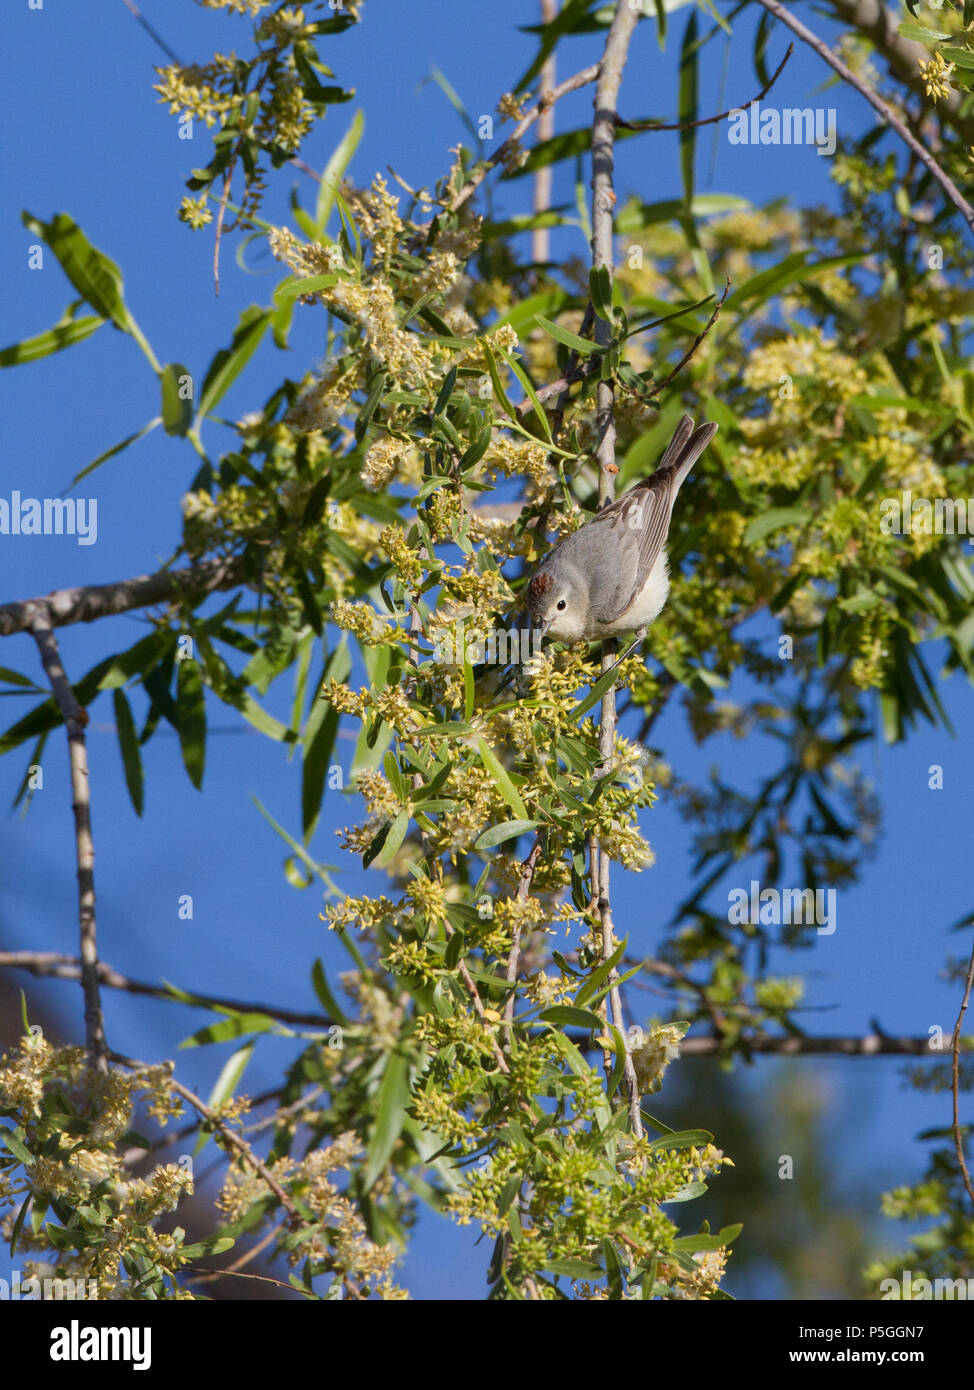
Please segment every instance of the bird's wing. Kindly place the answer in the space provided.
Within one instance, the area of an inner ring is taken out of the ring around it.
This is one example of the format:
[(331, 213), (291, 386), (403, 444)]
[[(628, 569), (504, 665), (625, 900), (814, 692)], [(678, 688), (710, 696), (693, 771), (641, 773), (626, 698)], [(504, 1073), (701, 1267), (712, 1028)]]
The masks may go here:
[(606, 597), (595, 615), (600, 623), (611, 623), (620, 618), (642, 589), (665, 543), (675, 500), (681, 484), (717, 431), (717, 424), (707, 423), (694, 430), (691, 417), (683, 416), (655, 472), (596, 515), (591, 525), (606, 525), (614, 532), (613, 563), (617, 559), (616, 574), (601, 586)]

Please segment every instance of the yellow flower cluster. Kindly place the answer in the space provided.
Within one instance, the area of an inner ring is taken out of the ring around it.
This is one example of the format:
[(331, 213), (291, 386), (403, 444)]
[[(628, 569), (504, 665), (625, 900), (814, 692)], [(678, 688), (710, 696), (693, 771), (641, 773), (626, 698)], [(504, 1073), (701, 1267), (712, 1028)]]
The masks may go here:
[(930, 60), (917, 59), (927, 95), (936, 103), (949, 97), (953, 89), (950, 80), (955, 64), (946, 62), (941, 53), (936, 52)]

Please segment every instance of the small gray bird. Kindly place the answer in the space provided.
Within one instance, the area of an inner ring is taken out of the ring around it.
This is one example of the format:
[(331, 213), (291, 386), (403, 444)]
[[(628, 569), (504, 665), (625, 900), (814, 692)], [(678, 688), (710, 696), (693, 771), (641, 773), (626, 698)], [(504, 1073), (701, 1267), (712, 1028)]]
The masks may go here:
[(683, 415), (655, 472), (607, 505), (578, 530), (564, 539), (547, 555), (527, 586), (527, 603), (533, 627), (563, 641), (596, 640), (646, 628), (661, 612), (669, 593), (669, 577), (665, 545), (675, 499), (685, 477), (717, 432), (718, 425), (706, 422), (694, 430), (692, 417)]

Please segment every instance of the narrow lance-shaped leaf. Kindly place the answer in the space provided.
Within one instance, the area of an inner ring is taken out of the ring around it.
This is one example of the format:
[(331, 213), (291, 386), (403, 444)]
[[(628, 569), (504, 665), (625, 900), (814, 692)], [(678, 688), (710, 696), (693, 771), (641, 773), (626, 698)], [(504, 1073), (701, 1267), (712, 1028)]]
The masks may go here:
[(124, 302), (122, 276), (118, 266), (94, 247), (71, 217), (61, 212), (47, 224), (24, 211), (21, 218), (27, 229), (44, 240), (54, 253), (71, 283), (95, 310), (99, 314), (124, 332), (131, 332), (132, 322)]
[(86, 339), (107, 321), (104, 317), (87, 316), (57, 325), (43, 333), (12, 345), (0, 351), (0, 368), (5, 368), (40, 359)]
[(136, 814), (141, 817), (144, 803), (144, 775), (137, 732), (128, 700), (122, 688), (118, 686), (113, 693), (114, 710), (126, 784)]
[(204, 691), (199, 664), (194, 660), (184, 660), (177, 663), (177, 697), (176, 701), (179, 737), (184, 764), (191, 781), (198, 790), (202, 788), (205, 760), (206, 724)]
[(407, 1057), (398, 1052), (391, 1052), (377, 1094), (377, 1113), (368, 1147), (368, 1159), (363, 1179), (365, 1190), (370, 1190), (384, 1169), (401, 1133), (409, 1100), (409, 1069)]

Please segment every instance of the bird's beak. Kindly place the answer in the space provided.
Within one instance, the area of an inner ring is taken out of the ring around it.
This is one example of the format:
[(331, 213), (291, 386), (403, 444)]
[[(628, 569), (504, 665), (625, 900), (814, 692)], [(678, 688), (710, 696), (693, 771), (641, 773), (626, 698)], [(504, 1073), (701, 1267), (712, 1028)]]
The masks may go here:
[(550, 627), (553, 620), (550, 619), (546, 620), (539, 620), (535, 625), (535, 629), (537, 633), (537, 639), (539, 642), (543, 641)]

